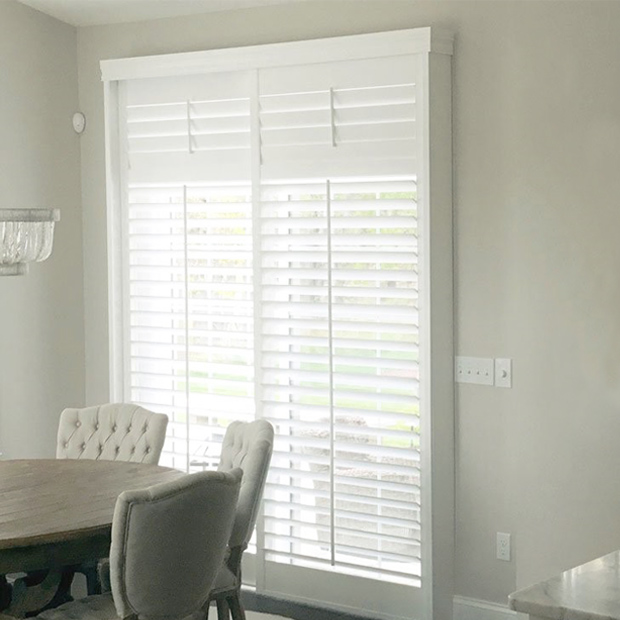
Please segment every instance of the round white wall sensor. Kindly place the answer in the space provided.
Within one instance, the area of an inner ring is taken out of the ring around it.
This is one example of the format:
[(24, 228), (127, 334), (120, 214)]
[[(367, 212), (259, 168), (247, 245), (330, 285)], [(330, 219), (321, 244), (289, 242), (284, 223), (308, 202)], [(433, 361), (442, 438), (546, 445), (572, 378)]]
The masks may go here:
[(85, 127), (86, 121), (84, 114), (80, 112), (76, 112), (73, 116), (72, 121), (74, 129), (76, 133), (80, 134), (84, 131)]

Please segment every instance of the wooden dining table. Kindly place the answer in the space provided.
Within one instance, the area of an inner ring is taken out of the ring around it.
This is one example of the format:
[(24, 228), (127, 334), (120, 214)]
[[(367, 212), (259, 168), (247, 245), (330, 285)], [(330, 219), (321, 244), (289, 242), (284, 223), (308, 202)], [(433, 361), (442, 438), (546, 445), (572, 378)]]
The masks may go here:
[(40, 605), (54, 596), (53, 588), (67, 567), (109, 556), (112, 520), (117, 496), (125, 490), (144, 488), (162, 482), (177, 479), (185, 474), (177, 470), (155, 465), (115, 461), (76, 459), (40, 460), (0, 460), (0, 576), (23, 571), (43, 571), (46, 576), (42, 583), (33, 585), (28, 593), (28, 580), (17, 581), (12, 585), (4, 579), (0, 580), (0, 607), (12, 615), (23, 616), (28, 611), (27, 607)]

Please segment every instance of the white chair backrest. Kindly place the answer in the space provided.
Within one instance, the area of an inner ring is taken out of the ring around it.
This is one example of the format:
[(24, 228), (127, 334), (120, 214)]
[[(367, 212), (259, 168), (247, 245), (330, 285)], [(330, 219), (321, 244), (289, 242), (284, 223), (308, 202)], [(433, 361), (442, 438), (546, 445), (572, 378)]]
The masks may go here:
[(210, 590), (223, 561), (233, 522), (240, 484), (241, 470), (227, 472), (201, 472), (145, 489), (123, 492), (117, 500), (113, 520), (110, 557), (110, 578), (115, 607), (120, 618), (132, 616), (145, 620), (156, 619), (164, 620), (179, 619), (204, 611)]
[(80, 409), (68, 408), (62, 412), (59, 423), (56, 458), (114, 460), (157, 464), (163, 447), (168, 419), (167, 415), (154, 413), (134, 404), (107, 404)]
[(243, 474), (233, 529), (229, 544), (231, 548), (239, 546), (245, 547), (251, 538), (261, 501), (273, 449), (274, 435), (274, 428), (267, 420), (258, 420), (250, 423), (246, 423), (238, 421), (231, 423), (227, 428), (222, 444), (220, 460), (218, 471), (226, 471), (237, 467), (243, 469)]

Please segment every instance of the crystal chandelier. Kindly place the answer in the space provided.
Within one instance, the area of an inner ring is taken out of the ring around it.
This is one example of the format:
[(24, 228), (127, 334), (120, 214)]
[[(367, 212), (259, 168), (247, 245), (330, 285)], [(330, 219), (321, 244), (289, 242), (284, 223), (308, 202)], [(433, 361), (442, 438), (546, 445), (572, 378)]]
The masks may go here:
[(43, 261), (51, 255), (53, 243), (54, 225), (60, 218), (59, 209), (0, 209), (0, 276), (25, 274), (28, 270), (28, 263)]

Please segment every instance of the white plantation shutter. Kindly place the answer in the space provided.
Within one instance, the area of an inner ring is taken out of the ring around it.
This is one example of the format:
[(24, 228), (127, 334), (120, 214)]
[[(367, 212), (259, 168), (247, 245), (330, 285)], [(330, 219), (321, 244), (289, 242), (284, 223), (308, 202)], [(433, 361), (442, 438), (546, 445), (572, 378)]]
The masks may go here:
[(263, 413), (278, 429), (272, 472), (266, 495), (265, 542), (268, 558), (310, 566), (335, 565), (348, 572), (416, 585), (420, 577), (419, 391), (416, 186), (412, 178), (263, 186), (261, 228), (262, 237)]
[(416, 92), (414, 63), (411, 56), (269, 69), (260, 72), (261, 175), (263, 179), (298, 178), (359, 175), (361, 171), (376, 174), (411, 174), (415, 168)]
[(267, 560), (307, 567), (337, 567), (341, 572), (420, 586), (420, 484), (417, 241), (417, 196), (415, 160), (416, 76), (411, 56), (271, 69), (260, 73), (261, 210), (260, 215), (263, 414), (277, 428), (277, 439), (265, 501), (265, 547)]
[[(185, 69), (182, 60), (164, 56), (159, 69), (140, 79), (118, 78), (108, 96), (116, 104), (108, 148), (116, 162), (111, 234), (122, 232), (110, 267), (115, 283), (112, 306), (117, 395), (171, 417), (162, 463), (189, 471), (216, 467), (225, 427), (234, 419), (267, 418), (276, 430), (274, 453), (255, 541), (256, 564), (244, 573), (255, 574), (256, 591), (348, 610), (363, 610), (384, 618), (401, 618), (430, 608), (430, 495), (424, 480), (429, 481), (430, 374), (429, 279), (428, 67), (401, 34), (391, 55), (387, 35), (363, 35), (341, 59), (327, 60), (325, 49), (340, 50), (324, 42), (256, 48), (243, 57), (235, 49), (227, 66), (225, 49), (205, 58), (201, 71)], [(449, 246), (440, 272), (449, 274)], [(436, 336), (448, 352), (452, 339)], [(303, 63), (286, 54), (290, 46)], [(452, 290), (447, 279), (437, 290)]]
[(211, 468), (218, 463), (219, 448), (226, 425), (234, 419), (252, 420), (256, 414), (254, 395), (253, 259), (249, 116), (250, 112), (246, 75), (236, 74), (198, 80), (189, 78), (128, 82), (125, 94), (125, 138), (127, 146), (126, 194), (129, 242), (127, 252), (129, 311), (129, 398), (151, 409), (166, 413), (171, 421), (161, 463), (184, 469)]
[(224, 425), (235, 419), (252, 420), (255, 414), (253, 386), (252, 261), (251, 206), (248, 187), (187, 187), (129, 187), (129, 246), (131, 399), (153, 410), (167, 413), (170, 419), (169, 438), (161, 463), (183, 468), (211, 466), (216, 463)]

